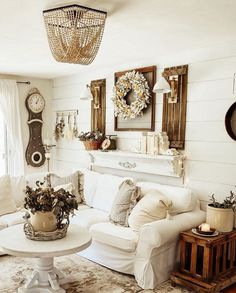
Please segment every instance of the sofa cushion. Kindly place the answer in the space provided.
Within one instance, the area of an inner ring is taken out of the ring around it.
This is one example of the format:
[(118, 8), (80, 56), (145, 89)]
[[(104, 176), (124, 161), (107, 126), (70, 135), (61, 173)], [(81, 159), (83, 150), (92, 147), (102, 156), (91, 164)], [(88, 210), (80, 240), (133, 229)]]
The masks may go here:
[(2, 215), (14, 212), (15, 210), (16, 212), (16, 205), (14, 199), (12, 195), (11, 188), (11, 183), (9, 174), (4, 176), (0, 177), (0, 215)]
[(24, 200), (25, 196), (25, 190), (27, 183), (26, 184), (26, 179), (24, 176), (21, 176), (17, 177), (12, 177), (10, 178), (11, 182), (11, 189), (12, 195), (16, 204), (17, 207), (23, 207)]
[(7, 224), (5, 222), (1, 221), (1, 216), (0, 218), (0, 231), (3, 229), (7, 228)]
[(144, 195), (144, 196), (136, 205), (131, 212), (131, 213), (128, 219), (128, 223), (132, 230), (137, 231), (145, 224), (148, 223), (165, 218), (167, 214), (167, 210), (169, 210), (172, 204), (172, 201), (158, 191), (154, 189), (149, 191)]
[(25, 215), (25, 211), (23, 208), (22, 210), (12, 213), (4, 215), (3, 214), (0, 218), (0, 222), (1, 222), (6, 225), (9, 226), (10, 226), (23, 223), (25, 222), (25, 219), (23, 219), (24, 213)]
[(171, 211), (174, 214), (181, 213), (189, 211), (192, 211), (197, 205), (197, 197), (192, 193), (190, 189), (182, 187), (172, 186), (149, 182), (139, 182), (138, 181), (137, 186), (141, 187), (141, 191), (142, 195), (146, 194), (149, 190), (154, 189), (158, 190), (160, 192), (171, 200), (173, 204)]
[(84, 203), (89, 206), (92, 207), (93, 198), (94, 198), (97, 187), (98, 182), (102, 174), (100, 174), (100, 173), (88, 170), (87, 170), (83, 172), (83, 175), (80, 181), (80, 185), (83, 185), (82, 187), (80, 186), (80, 191), (83, 190), (83, 193)]
[(79, 210), (75, 212), (75, 216), (71, 217), (70, 221), (73, 225), (74, 224), (80, 225), (88, 229), (94, 224), (101, 222), (104, 222), (109, 221), (109, 217), (108, 213), (104, 212), (103, 211), (91, 208), (79, 208)]
[(133, 231), (128, 227), (118, 226), (110, 222), (105, 222), (107, 223), (99, 223), (92, 226), (91, 225), (90, 231), (92, 235), (94, 241), (95, 241), (109, 245), (120, 249), (124, 251), (131, 252), (135, 251), (137, 245), (138, 239), (138, 235), (137, 233)]
[(122, 182), (119, 188), (118, 194), (116, 196), (111, 209), (110, 215), (109, 217), (111, 221), (117, 224), (128, 227), (128, 218), (130, 214), (131, 211), (137, 202), (140, 196), (140, 188), (135, 185), (133, 181), (129, 180), (125, 180), (127, 181)]
[(92, 207), (105, 211), (109, 213), (110, 213), (114, 200), (118, 193), (120, 184), (129, 178), (126, 178), (108, 174), (101, 174), (101, 175), (98, 182), (96, 190), (95, 195), (92, 202)]

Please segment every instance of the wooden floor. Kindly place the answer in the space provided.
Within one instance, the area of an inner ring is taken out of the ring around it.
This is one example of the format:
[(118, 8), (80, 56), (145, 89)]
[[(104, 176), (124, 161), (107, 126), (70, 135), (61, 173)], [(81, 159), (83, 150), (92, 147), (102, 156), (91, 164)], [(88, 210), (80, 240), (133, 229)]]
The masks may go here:
[(236, 284), (232, 285), (231, 286), (227, 288), (220, 292), (225, 293), (236, 293)]

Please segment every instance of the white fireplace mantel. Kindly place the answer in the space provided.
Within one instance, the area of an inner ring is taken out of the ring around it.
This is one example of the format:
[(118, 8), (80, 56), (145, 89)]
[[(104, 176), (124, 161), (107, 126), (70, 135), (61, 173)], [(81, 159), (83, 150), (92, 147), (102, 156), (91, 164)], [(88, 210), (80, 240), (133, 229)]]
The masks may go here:
[(98, 150), (99, 151), (89, 151), (90, 159), (90, 168), (97, 167), (109, 168), (118, 170), (122, 170), (135, 172), (166, 176), (177, 177), (181, 177), (183, 174), (183, 168), (184, 156), (182, 155), (171, 156), (161, 155), (155, 155), (153, 156), (145, 154), (128, 152), (120, 151), (108, 151), (106, 152)]

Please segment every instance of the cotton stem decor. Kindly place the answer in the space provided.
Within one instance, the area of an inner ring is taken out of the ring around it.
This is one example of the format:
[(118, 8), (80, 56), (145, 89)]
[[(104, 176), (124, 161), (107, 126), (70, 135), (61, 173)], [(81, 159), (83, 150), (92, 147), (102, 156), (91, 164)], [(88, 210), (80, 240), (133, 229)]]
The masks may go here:
[(43, 11), (43, 15), (47, 33), (50, 48), (53, 56), (58, 62), (82, 64), (87, 65), (91, 63), (96, 56), (102, 39), (107, 12), (105, 12), (78, 5), (69, 5)]

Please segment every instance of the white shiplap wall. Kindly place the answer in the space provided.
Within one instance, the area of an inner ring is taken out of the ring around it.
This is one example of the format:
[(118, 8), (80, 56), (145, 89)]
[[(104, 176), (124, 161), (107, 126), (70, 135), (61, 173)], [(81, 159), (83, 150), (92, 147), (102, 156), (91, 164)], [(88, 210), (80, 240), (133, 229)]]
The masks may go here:
[[(230, 105), (236, 100), (232, 93), (232, 82), (233, 73), (236, 72), (236, 56), (192, 63), (189, 64), (188, 92), (187, 111), (186, 136), (186, 145), (185, 152), (187, 156), (185, 167), (185, 183), (195, 191), (204, 202), (213, 192), (219, 199), (225, 197), (236, 183), (236, 142), (232, 140), (227, 134), (224, 127), (224, 122), (225, 114)], [(113, 127), (113, 106), (111, 100), (114, 77), (114, 72), (137, 67), (141, 67), (139, 63), (132, 66), (123, 66), (101, 70), (60, 78), (54, 79), (54, 93), (52, 106), (55, 118), (55, 110), (79, 109), (78, 125), (80, 131), (90, 131), (90, 102), (86, 101), (80, 101), (79, 96), (84, 85), (92, 80), (106, 78), (107, 86), (106, 134), (118, 134), (118, 148), (122, 150), (131, 150), (139, 147), (141, 134), (140, 132), (114, 132)], [(70, 142), (60, 140), (54, 153), (54, 168), (66, 170), (76, 169), (80, 166), (87, 166), (88, 162), (88, 155), (83, 150), (82, 144), (78, 141)], [(156, 105), (156, 131), (161, 130), (162, 110), (162, 96), (158, 94)], [(141, 64), (147, 66), (155, 64), (155, 61), (151, 64)]]

